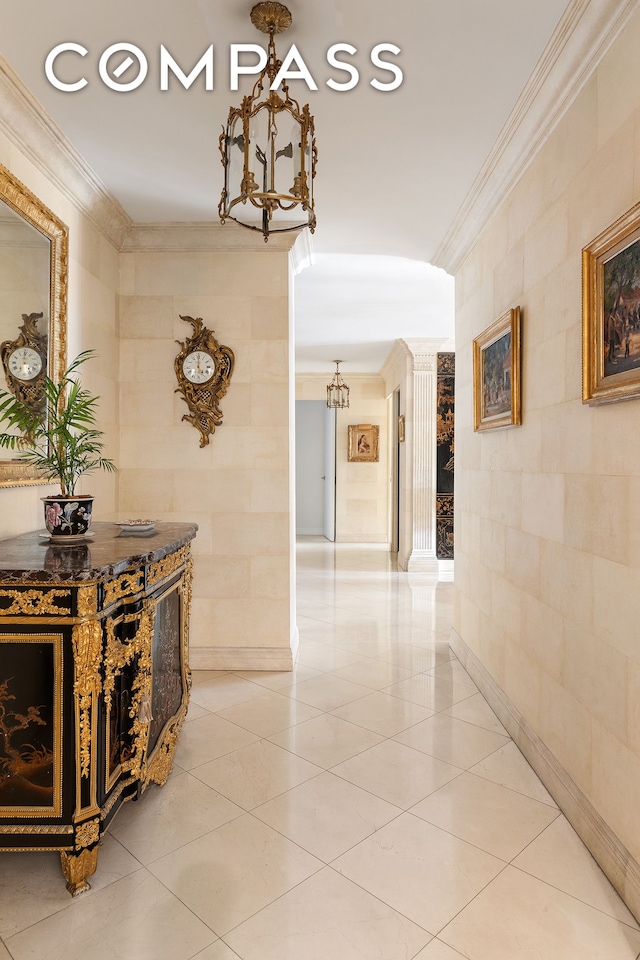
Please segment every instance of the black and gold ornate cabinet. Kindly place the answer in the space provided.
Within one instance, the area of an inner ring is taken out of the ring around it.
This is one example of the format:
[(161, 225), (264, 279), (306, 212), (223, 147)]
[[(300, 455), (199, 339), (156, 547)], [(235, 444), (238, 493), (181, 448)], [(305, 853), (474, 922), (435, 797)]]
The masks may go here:
[(96, 870), (99, 841), (124, 800), (138, 800), (150, 782), (164, 785), (170, 772), (178, 735), (186, 714), (189, 696), (188, 635), (192, 571), (190, 547), (198, 527), (190, 524), (159, 523), (150, 534), (123, 534), (118, 525), (102, 523), (92, 527), (93, 538), (81, 544), (53, 546), (34, 533), (0, 541), (0, 850), (59, 851), (68, 890), (74, 895), (88, 888), (87, 878)]

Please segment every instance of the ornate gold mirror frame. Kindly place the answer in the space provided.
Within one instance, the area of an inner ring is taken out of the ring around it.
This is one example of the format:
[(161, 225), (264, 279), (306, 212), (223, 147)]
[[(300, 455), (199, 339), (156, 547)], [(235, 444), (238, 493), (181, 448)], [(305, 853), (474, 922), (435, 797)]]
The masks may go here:
[[(48, 356), (47, 373), (56, 383), (64, 371), (66, 364), (68, 261), (68, 228), (23, 184), (0, 164), (0, 200), (50, 241), (49, 300)], [(0, 460), (0, 487), (20, 486), (45, 482), (35, 474), (33, 467), (18, 459)], [(15, 327), (17, 332), (20, 320), (17, 316)]]

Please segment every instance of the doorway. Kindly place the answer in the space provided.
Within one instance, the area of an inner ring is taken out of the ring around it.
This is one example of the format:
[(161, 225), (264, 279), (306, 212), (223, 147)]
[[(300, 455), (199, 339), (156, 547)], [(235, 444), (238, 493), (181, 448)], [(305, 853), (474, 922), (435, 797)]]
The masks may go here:
[(336, 538), (336, 411), (328, 409), (324, 400), (296, 400), (296, 535), (319, 535), (333, 542)]

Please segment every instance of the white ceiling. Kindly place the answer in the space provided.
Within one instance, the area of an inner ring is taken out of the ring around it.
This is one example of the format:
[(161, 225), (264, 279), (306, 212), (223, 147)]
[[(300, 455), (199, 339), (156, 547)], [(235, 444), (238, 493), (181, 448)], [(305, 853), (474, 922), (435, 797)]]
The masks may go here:
[(304, 271), (297, 279), (295, 293), (296, 335), (296, 368), (299, 373), (329, 370), (331, 360), (343, 360), (343, 373), (378, 371), (397, 338), (454, 338), (453, 311), (454, 280), (446, 271), (420, 261), (380, 255), (334, 254), (318, 254), (314, 266)]
[[(296, 281), (297, 362), (300, 370), (331, 370), (333, 358), (352, 359), (347, 369), (378, 370), (395, 338), (451, 336), (453, 331), (453, 287), (442, 272), (428, 266), (568, 4), (567, 0), (394, 0), (393, 5), (376, 0), (289, 0), (294, 26), (276, 40), (280, 57), (295, 41), (320, 89), (314, 93), (300, 80), (290, 82), (291, 94), (310, 106), (315, 118), (319, 157), (315, 196), (318, 226), (313, 243), (318, 259)], [(2, 53), (135, 222), (214, 221), (222, 183), (217, 140), (231, 104), (238, 103), (242, 93), (229, 92), (228, 45), (264, 41), (248, 19), (253, 0), (111, 0), (107, 5), (87, 4), (86, 0), (0, 0), (3, 23)], [(138, 90), (121, 94), (105, 87), (98, 78), (97, 60), (106, 47), (120, 40), (138, 45), (149, 58), (149, 76)], [(201, 79), (188, 92), (174, 82), (166, 93), (159, 90), (159, 48), (162, 43), (188, 73), (211, 42), (216, 52), (215, 91), (206, 92)], [(368, 84), (375, 75), (387, 81), (369, 62), (369, 50), (379, 42), (397, 43), (404, 82), (394, 93), (380, 93)], [(346, 79), (326, 63), (326, 49), (337, 41), (356, 45), (361, 79), (355, 90), (339, 93), (326, 87), (327, 78)], [(58, 75), (70, 81), (84, 74), (90, 83), (76, 94), (57, 91), (46, 81), (43, 66), (47, 54), (58, 42), (79, 42), (90, 51), (86, 58), (67, 53), (58, 62)]]

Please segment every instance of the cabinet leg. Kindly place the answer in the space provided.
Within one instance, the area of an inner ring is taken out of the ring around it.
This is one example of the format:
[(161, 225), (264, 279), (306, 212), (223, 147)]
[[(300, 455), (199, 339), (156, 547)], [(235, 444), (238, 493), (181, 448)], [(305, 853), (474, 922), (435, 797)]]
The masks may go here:
[(90, 888), (87, 878), (91, 876), (97, 868), (98, 848), (97, 845), (91, 849), (85, 849), (76, 854), (72, 853), (60, 852), (62, 870), (69, 893), (74, 897)]

